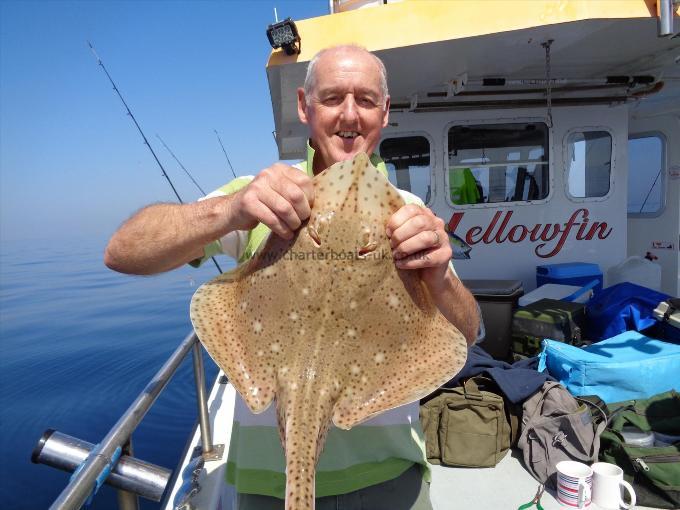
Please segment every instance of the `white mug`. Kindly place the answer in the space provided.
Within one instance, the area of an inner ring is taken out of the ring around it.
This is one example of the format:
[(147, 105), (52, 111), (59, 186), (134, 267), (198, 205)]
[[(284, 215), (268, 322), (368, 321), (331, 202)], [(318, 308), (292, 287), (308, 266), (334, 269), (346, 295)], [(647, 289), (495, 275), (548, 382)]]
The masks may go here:
[(557, 498), (560, 503), (570, 508), (586, 509), (590, 507), (591, 503), (591, 491), (593, 475), (593, 470), (587, 465), (579, 462), (571, 461), (562, 461), (557, 463), (556, 467), (557, 471)]
[[(617, 510), (622, 507), (628, 509), (636, 505), (636, 496), (633, 487), (623, 479), (623, 470), (619, 467), (613, 464), (601, 462), (593, 464), (592, 468), (593, 472), (593, 477), (592, 498), (594, 503), (603, 509), (610, 510)], [(630, 495), (630, 503), (625, 503), (623, 499), (622, 494), (624, 487)]]

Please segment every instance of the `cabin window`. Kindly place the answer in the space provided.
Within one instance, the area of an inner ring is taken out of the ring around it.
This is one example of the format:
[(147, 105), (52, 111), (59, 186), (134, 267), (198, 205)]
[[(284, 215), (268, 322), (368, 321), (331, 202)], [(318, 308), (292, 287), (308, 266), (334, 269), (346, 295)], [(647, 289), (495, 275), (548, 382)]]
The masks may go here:
[(628, 160), (629, 164), (628, 179), (628, 214), (636, 216), (655, 216), (661, 213), (664, 206), (664, 183), (665, 165), (664, 146), (663, 139), (657, 135), (646, 135), (629, 139), (628, 144)]
[(508, 123), (476, 125), (454, 126), (448, 130), (448, 171), (446, 177), (449, 200), (453, 204), (465, 204), (519, 202), (543, 199), (547, 197), (549, 190), (548, 128), (544, 123)]
[(612, 139), (610, 134), (605, 131), (572, 132), (568, 137), (567, 146), (568, 192), (570, 196), (575, 198), (602, 197), (607, 195), (610, 189), (611, 171)]
[(381, 156), (386, 165), (389, 181), (399, 189), (411, 192), (421, 198), (425, 204), (430, 203), (431, 192), (430, 142), (425, 136), (405, 136), (407, 137), (389, 138), (382, 141), (379, 150)]

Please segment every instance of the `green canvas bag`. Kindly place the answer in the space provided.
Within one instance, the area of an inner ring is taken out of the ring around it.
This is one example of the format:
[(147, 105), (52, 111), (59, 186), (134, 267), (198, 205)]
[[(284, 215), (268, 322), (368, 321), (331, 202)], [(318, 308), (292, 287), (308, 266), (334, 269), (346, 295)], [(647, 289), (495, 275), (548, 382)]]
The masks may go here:
[(492, 467), (502, 460), (518, 437), (519, 427), (519, 418), (513, 408), (506, 405), (502, 396), (496, 392), (495, 384), (489, 379), (479, 375), (465, 381), (461, 387), (439, 389), (432, 397), (420, 406), (420, 417), (426, 439), (426, 455), (430, 463), (462, 467)]
[(624, 471), (624, 478), (635, 487), (638, 505), (669, 509), (680, 508), (680, 441), (664, 446), (641, 447), (625, 443), (622, 431), (624, 427), (634, 427), (644, 432), (652, 431), (670, 436), (680, 436), (680, 394), (674, 391), (669, 391), (647, 399), (626, 401), (609, 405), (613, 415), (601, 437), (600, 460), (619, 465)]

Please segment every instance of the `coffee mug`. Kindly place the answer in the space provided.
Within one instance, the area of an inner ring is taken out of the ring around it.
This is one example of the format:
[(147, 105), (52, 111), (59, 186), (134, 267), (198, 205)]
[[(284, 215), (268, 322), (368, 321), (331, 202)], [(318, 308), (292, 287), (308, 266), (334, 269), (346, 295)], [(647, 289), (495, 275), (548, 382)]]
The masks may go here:
[(557, 474), (557, 498), (560, 503), (571, 508), (586, 509), (590, 507), (591, 502), (593, 471), (590, 467), (583, 463), (572, 461), (561, 461), (556, 464)]
[[(608, 510), (617, 510), (622, 507), (626, 509), (633, 507), (636, 503), (636, 496), (633, 487), (623, 479), (623, 470), (619, 467), (613, 464), (601, 462), (593, 464), (592, 468), (593, 474), (592, 501), (599, 507)], [(622, 494), (624, 487), (629, 494), (630, 498), (630, 503), (625, 503), (623, 499)]]

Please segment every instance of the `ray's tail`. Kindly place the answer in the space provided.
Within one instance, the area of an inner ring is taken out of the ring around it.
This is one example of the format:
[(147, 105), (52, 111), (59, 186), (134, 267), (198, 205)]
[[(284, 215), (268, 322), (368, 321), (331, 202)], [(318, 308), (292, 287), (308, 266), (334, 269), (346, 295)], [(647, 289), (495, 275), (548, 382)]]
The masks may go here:
[(285, 424), (283, 442), (286, 459), (286, 487), (285, 510), (313, 510), (315, 506), (315, 483), (316, 465), (324, 445), (329, 425), (329, 417), (318, 408), (315, 412), (307, 407), (306, 412), (288, 413), (284, 420)]

